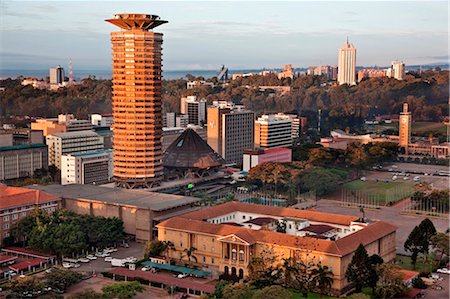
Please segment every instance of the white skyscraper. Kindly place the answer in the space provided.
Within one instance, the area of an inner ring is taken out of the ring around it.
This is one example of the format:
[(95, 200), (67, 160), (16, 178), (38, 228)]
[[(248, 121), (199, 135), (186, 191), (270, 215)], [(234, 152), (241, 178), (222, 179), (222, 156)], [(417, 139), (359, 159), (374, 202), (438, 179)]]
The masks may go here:
[(346, 43), (339, 49), (338, 54), (338, 82), (341, 86), (342, 84), (355, 85), (356, 83), (356, 49), (347, 39)]
[(401, 61), (393, 61), (392, 64), (392, 71), (391, 76), (396, 79), (399, 80), (404, 80), (405, 76), (405, 64)]

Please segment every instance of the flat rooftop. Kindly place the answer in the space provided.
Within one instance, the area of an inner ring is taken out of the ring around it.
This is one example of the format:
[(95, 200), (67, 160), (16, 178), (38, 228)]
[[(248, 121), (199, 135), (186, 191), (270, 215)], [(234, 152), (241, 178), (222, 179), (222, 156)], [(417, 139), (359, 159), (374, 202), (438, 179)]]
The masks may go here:
[(82, 185), (78, 184), (62, 185), (55, 185), (35, 185), (27, 186), (27, 188), (44, 191), (53, 195), (63, 198), (79, 199), (132, 206), (148, 209), (155, 211), (162, 211), (198, 202), (202, 199), (185, 196), (166, 194), (141, 190), (132, 190), (115, 187), (111, 188), (92, 185)]

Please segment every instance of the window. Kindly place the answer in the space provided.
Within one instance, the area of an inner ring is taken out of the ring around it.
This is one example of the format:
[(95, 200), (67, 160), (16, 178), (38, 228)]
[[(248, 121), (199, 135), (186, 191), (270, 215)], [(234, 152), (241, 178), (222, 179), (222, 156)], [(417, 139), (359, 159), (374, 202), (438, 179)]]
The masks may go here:
[(4, 234), (4, 238), (6, 238), (10, 236), (10, 233), (9, 232), (5, 232)]
[(232, 254), (231, 258), (232, 260), (236, 260), (237, 256), (236, 257), (237, 253), (236, 249), (232, 249)]
[(183, 243), (181, 241), (180, 243), (180, 247), (183, 247)]
[(243, 214), (242, 219), (246, 219), (246, 216), (244, 215)]
[(203, 256), (202, 260), (205, 264), (206, 262), (206, 258), (207, 257)]
[(211, 263), (214, 264), (214, 258), (211, 258)]
[(9, 216), (3, 216), (3, 221), (9, 221)]
[(3, 224), (3, 229), (9, 229), (9, 225), (10, 224), (7, 223)]
[(18, 214), (13, 214), (12, 217), (13, 220), (17, 220), (18, 218)]
[(201, 246), (203, 247), (203, 251), (206, 251), (206, 245)]
[(239, 252), (239, 261), (244, 261), (244, 252), (245, 251), (241, 250)]

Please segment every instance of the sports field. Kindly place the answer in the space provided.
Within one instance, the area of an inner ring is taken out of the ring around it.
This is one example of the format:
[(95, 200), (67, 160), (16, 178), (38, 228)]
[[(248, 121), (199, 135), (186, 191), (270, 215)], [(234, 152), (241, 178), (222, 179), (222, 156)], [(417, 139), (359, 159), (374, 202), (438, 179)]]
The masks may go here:
[[(444, 123), (438, 122), (413, 122), (412, 125), (412, 134), (416, 134), (421, 135), (424, 133), (442, 134), (446, 135), (446, 126)], [(392, 123), (390, 124), (382, 124), (378, 125), (368, 126), (367, 125), (368, 129), (372, 129), (375, 132), (379, 132), (383, 131), (387, 129), (397, 130), (398, 132), (398, 123)]]
[(385, 205), (391, 203), (396, 202), (411, 195), (413, 191), (413, 185), (407, 182), (395, 181), (383, 182), (385, 181), (366, 181), (356, 180), (342, 185), (343, 193), (343, 200), (349, 200), (359, 202), (362, 204)]

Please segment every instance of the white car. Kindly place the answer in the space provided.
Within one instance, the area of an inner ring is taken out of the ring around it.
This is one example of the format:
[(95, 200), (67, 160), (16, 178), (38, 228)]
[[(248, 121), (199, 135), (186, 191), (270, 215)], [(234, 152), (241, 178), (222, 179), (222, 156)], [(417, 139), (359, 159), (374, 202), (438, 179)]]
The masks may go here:
[(98, 258), (96, 256), (92, 255), (87, 255), (86, 258), (90, 260), (95, 260)]
[(416, 176), (412, 179), (416, 182), (420, 181), (421, 177), (420, 179), (420, 176)]
[(177, 278), (183, 279), (182, 278), (188, 277), (188, 274), (184, 273), (181, 273), (177, 275)]
[(75, 268), (79, 268), (81, 265), (77, 263), (71, 265), (73, 266), (71, 267)]
[(149, 271), (153, 268), (150, 266), (145, 266), (140, 270), (145, 271)]
[(397, 180), (398, 177), (394, 175), (392, 178), (392, 182), (393, 181)]
[(113, 258), (109, 256), (110, 257), (105, 257), (104, 261), (107, 262), (111, 262)]
[(78, 261), (82, 263), (89, 263), (90, 261), (90, 259), (86, 258), (79, 258)]
[(446, 274), (450, 274), (450, 269), (444, 268), (440, 269), (438, 269), (437, 272), (440, 273)]
[(361, 177), (360, 180), (364, 182), (368, 180), (367, 179), (366, 177)]
[(402, 178), (404, 179), (402, 180), (408, 180), (408, 177), (406, 176)]
[(63, 262), (62, 265), (64, 268), (68, 269), (73, 267), (73, 265), (74, 264), (70, 263)]

